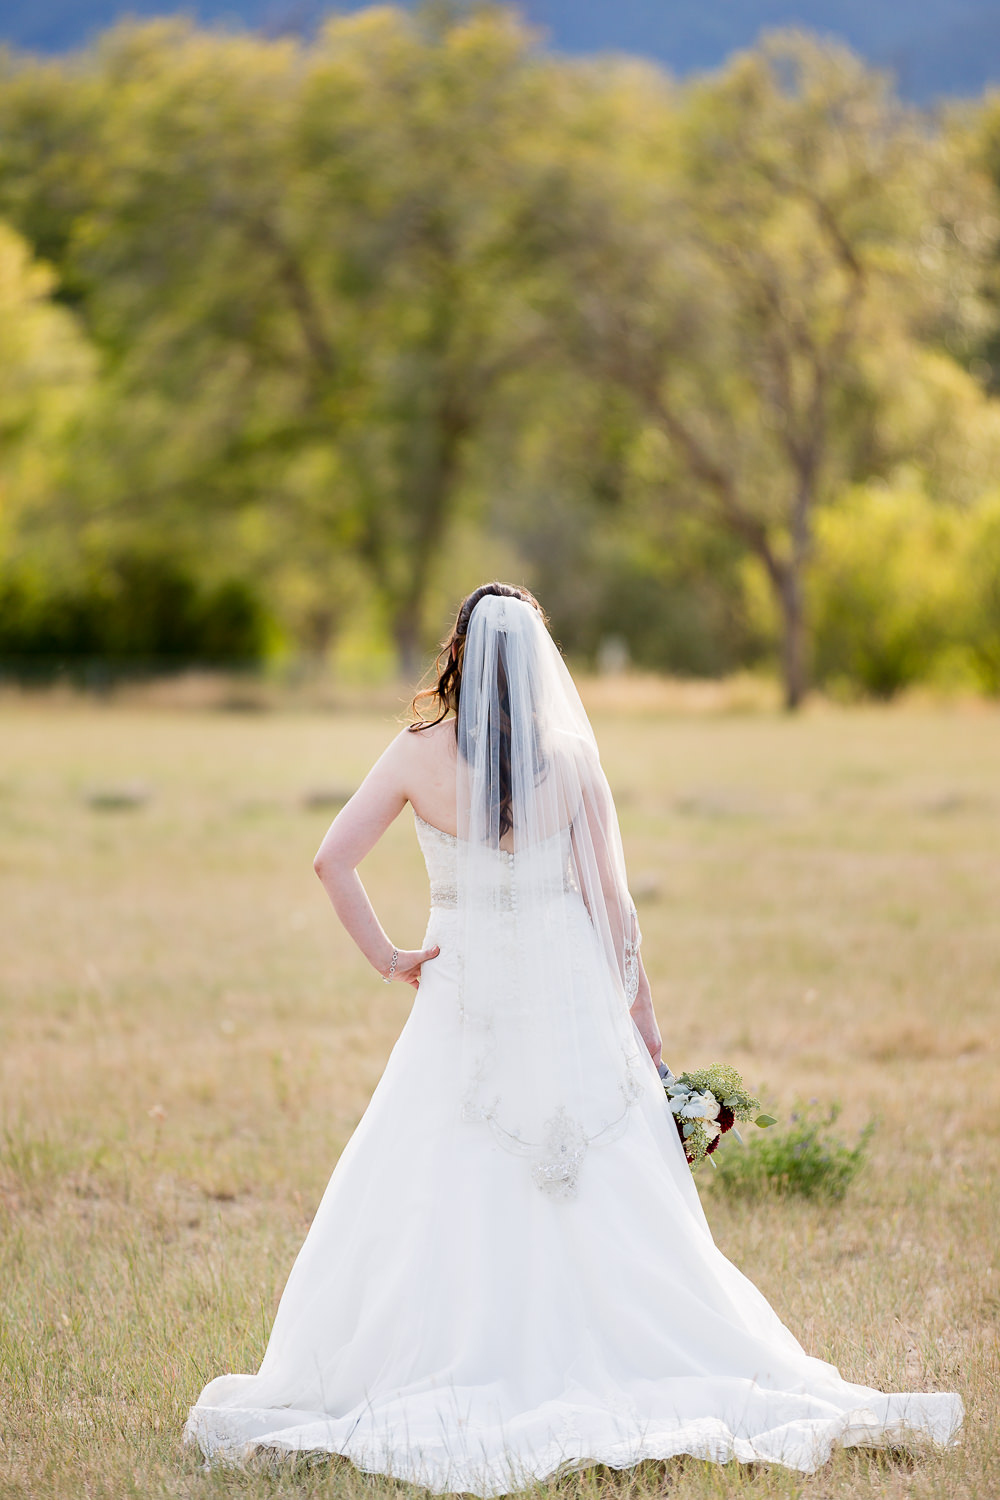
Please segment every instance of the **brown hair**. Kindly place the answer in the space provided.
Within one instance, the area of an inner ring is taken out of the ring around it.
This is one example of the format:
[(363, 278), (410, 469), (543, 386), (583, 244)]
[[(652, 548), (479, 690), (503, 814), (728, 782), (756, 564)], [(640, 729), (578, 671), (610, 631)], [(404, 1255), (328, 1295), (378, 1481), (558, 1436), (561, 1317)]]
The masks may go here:
[(432, 685), (419, 690), (415, 695), (410, 706), (415, 719), (408, 727), (411, 732), (419, 732), (443, 721), (450, 713), (457, 714), (460, 699), (465, 640), (473, 609), (482, 598), (489, 595), (517, 598), (534, 606), (547, 625), (547, 617), (538, 602), (527, 588), (495, 581), (480, 586), (465, 598), (459, 608), (453, 628), (442, 644), (432, 670), (437, 680)]
[[(438, 681), (416, 694), (410, 706), (416, 720), (409, 725), (410, 732), (419, 732), (445, 720), (450, 712), (454, 715), (457, 736), (465, 642), (472, 612), (482, 598), (489, 595), (512, 597), (532, 605), (547, 625), (545, 614), (528, 589), (493, 581), (473, 591), (460, 606), (454, 626), (441, 648), (434, 667)], [(513, 793), (510, 758), (511, 752), (510, 706), (506, 672), (502, 660), (497, 661), (497, 677), (499, 721), (499, 754), (496, 814), (498, 818), (498, 831), (501, 838), (513, 827)], [(536, 757), (536, 775), (541, 769), (541, 754)], [(425, 717), (422, 711), (426, 705), (433, 717)], [(467, 748), (459, 742), (460, 754)]]

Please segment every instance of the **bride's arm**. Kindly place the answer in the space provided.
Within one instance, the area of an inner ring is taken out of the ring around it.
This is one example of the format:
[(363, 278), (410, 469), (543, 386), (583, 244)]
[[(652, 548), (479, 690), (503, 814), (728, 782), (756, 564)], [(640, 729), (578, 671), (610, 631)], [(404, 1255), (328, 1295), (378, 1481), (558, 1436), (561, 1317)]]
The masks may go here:
[(622, 877), (611, 854), (611, 821), (615, 816), (609, 793), (601, 782), (593, 783), (582, 777), (582, 811), (589, 828), (590, 842), (595, 856), (612, 938), (617, 952), (624, 953), (629, 950), (634, 954), (638, 983), (630, 1013), (654, 1062), (660, 1066), (662, 1041), (654, 1011), (650, 983), (646, 973), (637, 939), (638, 925), (634, 907), (621, 884)]
[[(393, 741), (334, 820), (315, 855), (314, 868), (344, 928), (371, 964), (385, 977), (390, 975), (394, 946), (380, 924), (356, 869), (408, 802), (409, 738), (405, 731)], [(435, 957), (440, 950), (436, 946), (426, 950), (399, 950), (393, 977), (418, 987), (422, 963)]]
[(662, 1041), (654, 1011), (650, 984), (644, 968), (640, 950), (638, 955), (639, 977), (639, 984), (636, 998), (631, 1008), (630, 1013), (655, 1064), (659, 1067), (662, 1060)]

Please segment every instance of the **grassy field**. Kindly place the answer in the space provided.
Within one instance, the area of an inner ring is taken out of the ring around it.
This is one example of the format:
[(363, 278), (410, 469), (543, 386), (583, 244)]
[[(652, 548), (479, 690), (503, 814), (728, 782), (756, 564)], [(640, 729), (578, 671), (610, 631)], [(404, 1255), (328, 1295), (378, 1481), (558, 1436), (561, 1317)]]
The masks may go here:
[[(0, 718), (0, 1495), (75, 1500), (79, 1497), (383, 1496), (400, 1489), (331, 1460), (256, 1472), (205, 1472), (178, 1438), (187, 1406), (214, 1373), (256, 1369), (280, 1289), (335, 1160), (363, 1110), (407, 1011), (409, 990), (382, 986), (339, 931), (310, 865), (331, 814), (394, 731), (388, 711), (232, 713), (10, 699)], [(731, 1203), (703, 1171), (707, 1210), (721, 1246), (760, 1285), (811, 1352), (835, 1360), (849, 1378), (892, 1389), (959, 1389), (969, 1410), (963, 1446), (917, 1459), (848, 1451), (814, 1476), (680, 1461), (616, 1476), (596, 1471), (548, 1486), (547, 1495), (625, 1497), (1000, 1497), (997, 1340), (1000, 1327), (1000, 713), (995, 709), (814, 710), (793, 722), (769, 712), (672, 711), (654, 695), (618, 700), (594, 696), (595, 725), (618, 802), (668, 1061), (676, 1068), (732, 1060), (778, 1114), (809, 1098), (842, 1101), (845, 1136), (877, 1116), (870, 1163), (841, 1205)], [(364, 867), (370, 893), (395, 940), (414, 947), (422, 936), (427, 892), (410, 818), (402, 817)]]

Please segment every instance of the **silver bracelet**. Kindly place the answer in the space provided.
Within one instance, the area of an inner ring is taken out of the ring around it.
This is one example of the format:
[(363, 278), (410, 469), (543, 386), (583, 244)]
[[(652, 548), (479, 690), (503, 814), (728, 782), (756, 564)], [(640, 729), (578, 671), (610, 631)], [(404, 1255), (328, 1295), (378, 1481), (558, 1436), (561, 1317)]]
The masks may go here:
[(391, 962), (388, 970), (386, 974), (382, 975), (382, 979), (384, 983), (388, 984), (392, 982), (397, 966), (398, 958), (399, 954), (397, 949), (393, 946)]

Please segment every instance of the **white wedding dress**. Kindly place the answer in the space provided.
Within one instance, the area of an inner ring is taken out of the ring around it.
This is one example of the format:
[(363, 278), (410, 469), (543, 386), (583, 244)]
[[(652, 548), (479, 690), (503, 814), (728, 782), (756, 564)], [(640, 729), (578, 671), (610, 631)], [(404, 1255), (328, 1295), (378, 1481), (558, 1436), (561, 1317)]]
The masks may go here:
[[(337, 1165), (284, 1291), (259, 1373), (222, 1375), (205, 1386), (184, 1431), (209, 1459), (240, 1463), (256, 1449), (342, 1453), (360, 1467), (442, 1491), (498, 1496), (569, 1469), (600, 1463), (618, 1468), (681, 1454), (717, 1461), (770, 1462), (812, 1472), (839, 1446), (950, 1443), (962, 1422), (962, 1402), (955, 1394), (886, 1394), (843, 1380), (833, 1366), (806, 1354), (760, 1293), (715, 1247), (654, 1066), (644, 1052), (622, 1128), (586, 1153), (572, 1194), (551, 1191), (490, 1128), (462, 1111), (462, 955), (455, 900), (458, 840), (416, 819), (430, 878), (431, 912), (425, 943), (440, 944), (441, 956), (425, 965), (415, 1003), (365, 1115)], [(578, 938), (574, 985), (607, 983), (581, 894), (569, 882), (537, 894)]]

